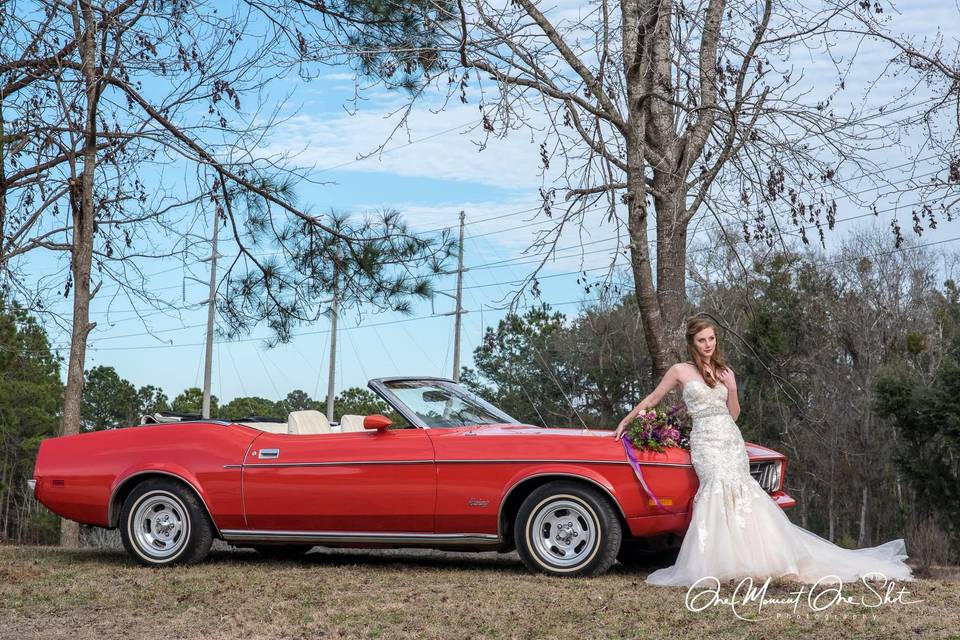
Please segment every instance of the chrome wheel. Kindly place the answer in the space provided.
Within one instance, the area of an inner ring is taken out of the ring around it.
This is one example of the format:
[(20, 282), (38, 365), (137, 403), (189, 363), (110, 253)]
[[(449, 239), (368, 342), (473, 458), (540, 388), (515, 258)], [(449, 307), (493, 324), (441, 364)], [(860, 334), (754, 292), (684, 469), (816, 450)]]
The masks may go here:
[(599, 527), (596, 514), (584, 503), (571, 497), (552, 497), (540, 503), (534, 510), (530, 519), (529, 535), (532, 549), (544, 562), (557, 567), (577, 567), (590, 558), (596, 551), (599, 535)]
[(142, 552), (151, 559), (162, 560), (175, 555), (185, 546), (190, 536), (190, 520), (188, 512), (183, 503), (174, 495), (165, 491), (153, 491), (142, 496), (134, 509), (129, 521), (131, 537)]

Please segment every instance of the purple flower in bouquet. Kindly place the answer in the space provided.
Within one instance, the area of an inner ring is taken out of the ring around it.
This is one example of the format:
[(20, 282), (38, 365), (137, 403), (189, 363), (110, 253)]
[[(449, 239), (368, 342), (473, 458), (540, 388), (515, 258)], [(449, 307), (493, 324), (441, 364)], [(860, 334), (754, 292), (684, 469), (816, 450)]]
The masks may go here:
[(689, 422), (687, 418), (685, 409), (680, 405), (674, 405), (666, 410), (658, 408), (649, 410), (637, 416), (628, 426), (626, 432), (634, 448), (641, 450), (647, 450), (661, 452), (670, 447), (688, 448)]

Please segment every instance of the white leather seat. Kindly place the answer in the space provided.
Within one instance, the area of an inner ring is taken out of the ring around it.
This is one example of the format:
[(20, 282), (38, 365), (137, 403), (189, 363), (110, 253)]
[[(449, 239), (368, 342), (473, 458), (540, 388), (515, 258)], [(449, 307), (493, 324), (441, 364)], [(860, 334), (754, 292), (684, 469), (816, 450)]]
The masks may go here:
[(341, 432), (359, 432), (366, 431), (363, 425), (365, 416), (357, 415), (343, 415), (340, 420)]
[(288, 416), (288, 433), (299, 435), (327, 434), (332, 433), (329, 422), (324, 414), (315, 410), (291, 411)]

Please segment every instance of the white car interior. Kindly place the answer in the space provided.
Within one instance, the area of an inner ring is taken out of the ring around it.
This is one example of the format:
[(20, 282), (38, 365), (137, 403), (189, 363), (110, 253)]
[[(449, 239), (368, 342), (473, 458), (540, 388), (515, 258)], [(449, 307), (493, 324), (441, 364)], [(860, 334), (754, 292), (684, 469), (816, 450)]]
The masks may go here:
[(287, 422), (237, 422), (239, 424), (271, 433), (299, 435), (310, 435), (366, 431), (363, 423), (366, 416), (360, 415), (342, 415), (338, 424), (331, 424), (323, 413), (315, 410), (303, 410), (289, 413)]
[(364, 417), (366, 416), (356, 415), (342, 415), (340, 421), (341, 432), (357, 432), (366, 431), (363, 425)]
[(289, 434), (298, 435), (306, 435), (325, 434), (332, 433), (331, 427), (329, 422), (324, 414), (315, 410), (303, 410), (301, 411), (294, 411), (289, 413), (287, 422)]
[[(297, 435), (311, 435), (354, 432), (365, 432), (364, 421), (366, 415), (356, 415), (348, 414), (341, 416), (340, 421), (332, 423), (328, 420), (325, 414), (316, 410), (302, 410), (290, 412), (286, 422), (265, 420), (251, 421), (236, 421), (235, 423), (269, 433)], [(153, 415), (146, 415), (142, 417), (141, 424), (173, 423), (182, 421), (191, 417), (179, 415), (168, 416), (158, 413)]]

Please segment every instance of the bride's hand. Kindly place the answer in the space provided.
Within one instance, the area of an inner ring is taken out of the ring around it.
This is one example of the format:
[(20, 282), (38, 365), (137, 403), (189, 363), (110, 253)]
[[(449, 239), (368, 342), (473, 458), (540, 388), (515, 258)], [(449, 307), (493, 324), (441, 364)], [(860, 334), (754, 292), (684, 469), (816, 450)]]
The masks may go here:
[(628, 421), (623, 419), (619, 424), (615, 432), (615, 440), (619, 441), (622, 437), (624, 431), (625, 431)]
[(718, 379), (730, 390), (736, 389), (736, 380), (733, 373), (732, 369), (727, 368), (722, 371), (718, 373)]

